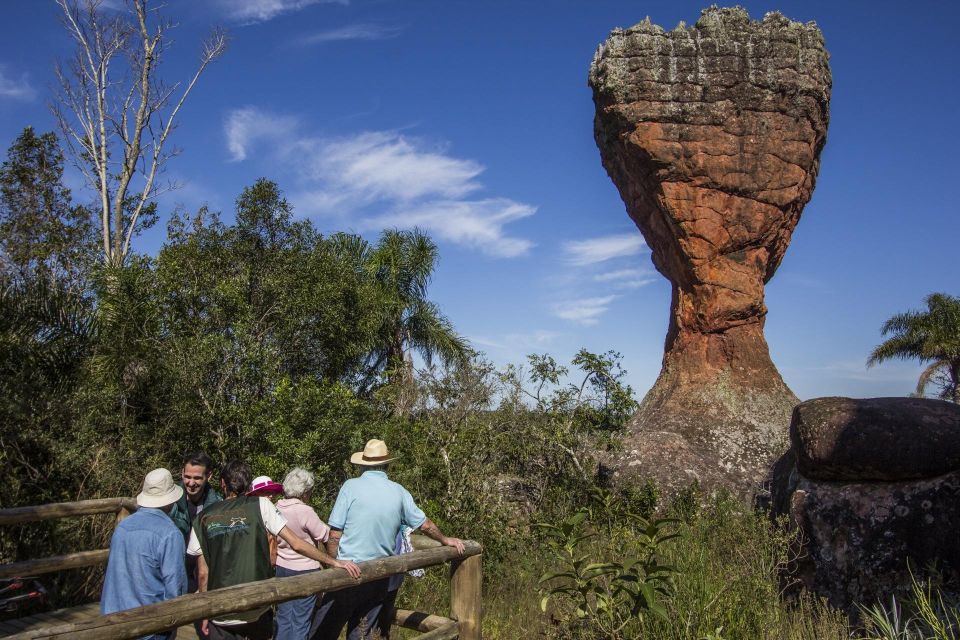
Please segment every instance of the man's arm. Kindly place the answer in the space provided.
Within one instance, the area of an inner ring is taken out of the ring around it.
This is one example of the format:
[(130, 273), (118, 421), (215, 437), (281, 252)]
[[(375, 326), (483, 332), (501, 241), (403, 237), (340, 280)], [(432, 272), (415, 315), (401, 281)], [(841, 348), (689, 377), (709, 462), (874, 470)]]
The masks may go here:
[(160, 564), (161, 578), (164, 585), (164, 599), (170, 599), (185, 594), (187, 587), (187, 578), (184, 560), (185, 546), (178, 530), (177, 535), (168, 535), (162, 542), (163, 547)]
[(279, 533), (279, 536), (288, 543), (292, 550), (301, 555), (313, 559), (331, 567), (336, 568), (345, 569), (353, 578), (359, 578), (361, 573), (360, 569), (356, 564), (351, 561), (342, 561), (335, 558), (323, 551), (309, 544), (295, 535), (288, 527), (284, 526)]
[(434, 524), (428, 517), (419, 528), (422, 533), (444, 545), (456, 548), (459, 554), (463, 556), (464, 550), (464, 546), (461, 539), (444, 536), (435, 523)]
[(207, 592), (208, 580), (209, 573), (208, 566), (203, 555), (197, 556), (198, 562), (198, 592)]
[(338, 557), (340, 539), (341, 539), (343, 533), (341, 529), (331, 528), (326, 545), (326, 550), (329, 555), (334, 558)]
[[(208, 587), (208, 577), (209, 575), (208, 566), (203, 555), (197, 556), (198, 572), (198, 592), (206, 592)], [(203, 619), (201, 622), (201, 630), (206, 637), (209, 633), (209, 624), (208, 619)]]

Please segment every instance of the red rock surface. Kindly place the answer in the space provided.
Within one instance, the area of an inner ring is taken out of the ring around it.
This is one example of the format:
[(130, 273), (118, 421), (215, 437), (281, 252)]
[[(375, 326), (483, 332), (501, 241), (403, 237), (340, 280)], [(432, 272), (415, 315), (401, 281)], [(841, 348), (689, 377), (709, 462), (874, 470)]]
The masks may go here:
[(826, 136), (831, 77), (821, 32), (813, 23), (800, 24), (775, 13), (754, 22), (743, 9), (706, 9), (694, 27), (667, 31), (646, 21), (626, 30), (615, 30), (598, 50), (589, 73), (596, 107), (595, 136), (604, 166), (618, 188), (629, 213), (651, 247), (654, 265), (674, 286), (662, 373), (633, 420), (625, 454), (612, 461), (616, 471), (656, 478), (669, 492), (695, 479), (705, 486), (726, 486), (740, 492), (751, 492), (786, 445), (790, 413), (797, 400), (772, 364), (763, 332), (765, 314), (764, 287), (780, 264), (805, 204), (811, 197)]

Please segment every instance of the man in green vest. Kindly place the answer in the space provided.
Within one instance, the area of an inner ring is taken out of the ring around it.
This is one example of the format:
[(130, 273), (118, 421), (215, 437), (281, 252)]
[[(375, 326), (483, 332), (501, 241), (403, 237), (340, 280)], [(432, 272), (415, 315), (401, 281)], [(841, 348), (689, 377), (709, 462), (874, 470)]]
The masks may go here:
[[(187, 550), (188, 554), (198, 558), (200, 592), (266, 579), (273, 577), (267, 533), (279, 536), (296, 552), (331, 567), (344, 569), (354, 578), (360, 577), (360, 569), (355, 563), (336, 559), (298, 537), (286, 527), (286, 520), (268, 498), (244, 496), (252, 479), (250, 467), (242, 461), (234, 460), (226, 464), (221, 473), (221, 487), (226, 499), (203, 510), (194, 521)], [(213, 640), (268, 640), (273, 632), (272, 613), (270, 606), (253, 610), (228, 614), (201, 624), (202, 629)]]
[[(169, 515), (182, 534), (185, 546), (189, 541), (192, 524), (197, 515), (215, 503), (222, 500), (222, 496), (209, 484), (213, 472), (211, 459), (204, 451), (192, 451), (184, 455), (180, 484), (183, 489), (183, 494), (173, 506)], [(188, 581), (187, 593), (194, 593), (198, 590), (197, 562), (195, 557), (186, 555), (186, 569)], [(196, 626), (199, 634), (199, 625)]]

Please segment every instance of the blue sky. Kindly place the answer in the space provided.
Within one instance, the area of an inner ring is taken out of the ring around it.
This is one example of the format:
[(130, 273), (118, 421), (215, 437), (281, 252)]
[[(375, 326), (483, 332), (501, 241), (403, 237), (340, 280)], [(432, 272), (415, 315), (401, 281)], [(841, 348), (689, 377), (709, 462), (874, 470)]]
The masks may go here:
[[(167, 175), (183, 185), (159, 201), (165, 214), (179, 203), (191, 210), (205, 203), (232, 218), (232, 203), (242, 188), (263, 175), (278, 182), (299, 214), (327, 231), (352, 230), (374, 240), (382, 227), (419, 225), (437, 239), (442, 256), (430, 293), (459, 329), (496, 363), (521, 362), (527, 352), (548, 352), (565, 361), (580, 348), (620, 351), (638, 395), (646, 392), (659, 372), (670, 301), (669, 283), (653, 269), (648, 251), (602, 167), (592, 135), (593, 103), (585, 80), (593, 52), (613, 27), (628, 27), (647, 16), (664, 27), (695, 22), (705, 4), (678, 0), (651, 2), (599, 0), (512, 1), (402, 0), (167, 0), (164, 13), (180, 23), (161, 73), (171, 81), (190, 74), (204, 34), (216, 23), (230, 30), (230, 50), (203, 78), (184, 110), (173, 142), (184, 151), (170, 163)], [(780, 269), (767, 288), (767, 336), (774, 362), (798, 397), (904, 395), (913, 388), (920, 367), (910, 362), (864, 367), (886, 317), (921, 305), (925, 295), (936, 290), (960, 296), (957, 276), (958, 214), (958, 82), (960, 4), (954, 0), (886, 1), (791, 0), (742, 2), (755, 20), (775, 9), (796, 20), (815, 20), (824, 32), (834, 78), (831, 121), (818, 184)], [(48, 110), (55, 61), (72, 52), (53, 0), (0, 0), (0, 144), (6, 149), (26, 124), (44, 131), (55, 128)], [(163, 243), (163, 221), (136, 241), (135, 250), (152, 254)], [(82, 199), (79, 176), (68, 178)]]

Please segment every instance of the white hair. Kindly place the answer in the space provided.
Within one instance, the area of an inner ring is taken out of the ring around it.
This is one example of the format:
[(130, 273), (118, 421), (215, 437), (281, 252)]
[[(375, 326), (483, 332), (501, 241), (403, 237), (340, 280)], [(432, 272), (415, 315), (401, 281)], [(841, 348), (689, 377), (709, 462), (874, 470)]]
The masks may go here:
[(315, 480), (314, 474), (303, 468), (299, 467), (295, 467), (288, 472), (283, 481), (283, 491), (286, 498), (300, 498), (314, 488)]

